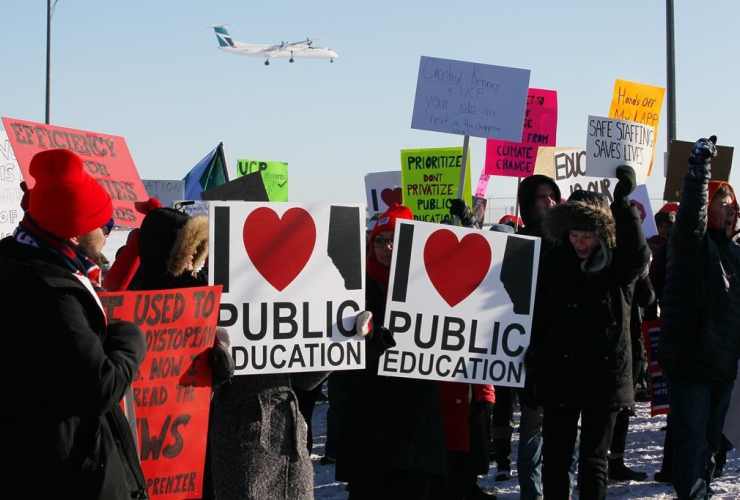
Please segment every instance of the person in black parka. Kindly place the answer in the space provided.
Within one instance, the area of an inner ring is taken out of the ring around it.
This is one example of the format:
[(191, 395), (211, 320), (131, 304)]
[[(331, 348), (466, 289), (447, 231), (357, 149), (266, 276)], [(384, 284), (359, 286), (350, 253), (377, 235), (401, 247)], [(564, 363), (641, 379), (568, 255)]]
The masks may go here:
[(635, 282), (649, 261), (649, 250), (642, 231), (640, 216), (629, 197), (636, 185), (634, 169), (623, 166), (617, 169), (618, 181), (610, 211), (605, 202), (577, 201), (556, 206), (545, 213), (543, 227), (546, 236), (557, 244), (544, 255), (540, 266), (531, 345), (527, 355), (530, 371), (542, 371), (536, 391), (544, 404), (544, 494), (550, 500), (569, 499), (569, 466), (576, 440), (579, 417), (581, 421), (579, 472), (580, 497), (596, 500), (606, 497), (607, 453), (617, 412), (634, 404), (630, 334), (630, 315)]

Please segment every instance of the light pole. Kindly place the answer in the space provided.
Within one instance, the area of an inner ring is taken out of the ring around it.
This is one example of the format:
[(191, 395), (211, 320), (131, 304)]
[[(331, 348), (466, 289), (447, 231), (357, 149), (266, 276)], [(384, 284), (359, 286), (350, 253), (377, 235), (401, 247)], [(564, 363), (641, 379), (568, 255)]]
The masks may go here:
[(676, 112), (675, 67), (674, 20), (674, 4), (673, 0), (666, 0), (666, 45), (667, 51), (666, 55), (667, 63), (667, 113), (668, 117), (667, 130), (667, 150), (670, 151), (671, 141), (676, 138)]
[(47, 36), (46, 59), (46, 96), (45, 119), (46, 124), (50, 124), (50, 85), (51, 47), (51, 21), (56, 4), (58, 0), (55, 0), (52, 6), (51, 0), (47, 0)]

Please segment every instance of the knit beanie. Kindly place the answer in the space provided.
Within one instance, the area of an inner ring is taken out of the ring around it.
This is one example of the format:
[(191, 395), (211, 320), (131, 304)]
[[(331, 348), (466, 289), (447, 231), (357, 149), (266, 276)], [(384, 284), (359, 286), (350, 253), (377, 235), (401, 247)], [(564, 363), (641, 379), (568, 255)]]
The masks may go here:
[[(733, 229), (737, 227), (738, 213), (739, 209), (737, 199), (734, 190), (730, 184), (724, 181), (709, 181), (708, 186), (708, 199), (707, 206), (712, 203), (715, 196), (721, 187), (726, 186), (730, 192), (730, 194), (735, 212), (735, 216), (733, 225)], [(719, 223), (712, 218), (708, 212), (708, 227), (711, 229), (716, 229), (719, 227)]]
[(30, 161), (30, 175), (35, 181), (35, 185), (28, 193), (28, 214), (39, 227), (60, 238), (69, 238), (84, 235), (103, 226), (112, 219), (113, 211), (111, 197), (105, 189), (90, 175), (84, 169), (83, 162), (77, 154), (65, 149), (54, 149), (37, 153)]
[(399, 219), (413, 220), (413, 214), (409, 207), (394, 202), (380, 217), (372, 230), (370, 237), (370, 243), (372, 243), (377, 235), (382, 232), (391, 231), (395, 231), (396, 220)]

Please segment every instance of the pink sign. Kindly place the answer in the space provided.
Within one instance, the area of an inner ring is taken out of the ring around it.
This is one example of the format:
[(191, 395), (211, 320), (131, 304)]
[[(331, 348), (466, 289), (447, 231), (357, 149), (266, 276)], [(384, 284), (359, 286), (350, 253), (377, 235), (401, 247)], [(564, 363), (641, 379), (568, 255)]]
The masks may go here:
[(485, 173), (485, 169), (483, 169), (481, 173), (475, 193), (475, 196), (481, 198), (485, 198), (488, 183), (489, 179), (489, 175)]
[(522, 138), (520, 143), (491, 139), (487, 140), (485, 167), (485, 173), (491, 175), (521, 177), (530, 177), (534, 172), (538, 146), (555, 146), (557, 129), (557, 92), (553, 90), (536, 89), (530, 88), (528, 94)]

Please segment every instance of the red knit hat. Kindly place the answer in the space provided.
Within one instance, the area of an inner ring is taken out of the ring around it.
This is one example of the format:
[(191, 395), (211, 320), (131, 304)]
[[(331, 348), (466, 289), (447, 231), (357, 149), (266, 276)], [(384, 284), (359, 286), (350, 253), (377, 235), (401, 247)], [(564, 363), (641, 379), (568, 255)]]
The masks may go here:
[(397, 219), (413, 220), (413, 214), (409, 207), (394, 202), (380, 217), (374, 227), (370, 236), (370, 242), (372, 243), (379, 232), (394, 231), (395, 229)]
[[(733, 230), (737, 225), (739, 207), (734, 190), (730, 184), (724, 181), (709, 181), (708, 186), (708, 199), (707, 206), (712, 202), (715, 196), (721, 187), (726, 186), (730, 190), (734, 211), (735, 209), (735, 216), (733, 226)], [(718, 222), (713, 219), (708, 212), (708, 227), (711, 229), (715, 229), (719, 227)]]
[(43, 229), (60, 238), (69, 238), (84, 235), (104, 225), (111, 220), (113, 213), (111, 197), (101, 185), (85, 171), (81, 158), (73, 152), (61, 148), (37, 153), (30, 161), (30, 175), (35, 179), (35, 186), (29, 191), (28, 206), (28, 213), (35, 223)]

